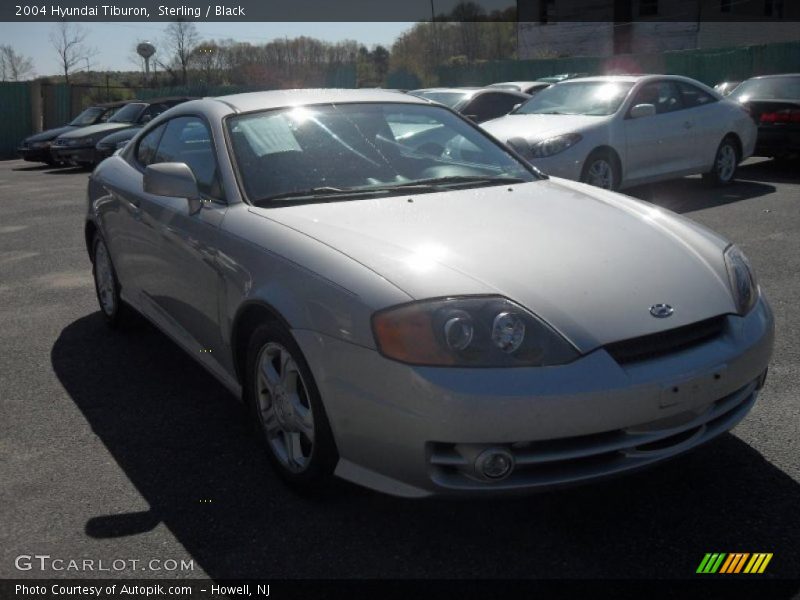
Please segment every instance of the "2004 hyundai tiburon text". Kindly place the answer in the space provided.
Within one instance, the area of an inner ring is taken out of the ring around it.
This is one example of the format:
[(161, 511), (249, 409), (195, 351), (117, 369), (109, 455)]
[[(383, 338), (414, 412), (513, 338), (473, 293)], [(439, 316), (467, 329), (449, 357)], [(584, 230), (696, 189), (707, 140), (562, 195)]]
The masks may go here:
[(763, 383), (773, 344), (773, 316), (743, 253), (721, 237), (685, 218), (615, 193), (540, 174), (505, 146), (444, 106), (399, 93), (370, 90), (295, 90), (244, 94), (186, 102), (153, 119), (124, 149), (102, 163), (89, 178), (86, 235), (101, 309), (110, 324), (119, 324), (131, 307), (147, 317), (246, 402), (277, 473), (293, 484), (314, 486), (335, 475), (390, 494), (412, 497), (441, 493), (489, 494), (570, 484), (643, 467), (691, 449), (732, 428), (750, 410)]

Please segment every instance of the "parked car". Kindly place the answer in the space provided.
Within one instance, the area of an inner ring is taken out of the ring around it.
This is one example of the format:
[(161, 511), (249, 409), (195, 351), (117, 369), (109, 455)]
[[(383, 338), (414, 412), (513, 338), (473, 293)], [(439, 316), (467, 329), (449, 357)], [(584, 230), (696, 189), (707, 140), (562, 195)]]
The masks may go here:
[(757, 77), (744, 81), (728, 98), (740, 102), (749, 112), (759, 127), (754, 155), (784, 158), (800, 154), (800, 74), (783, 74)]
[(17, 148), (18, 155), (26, 161), (47, 163), (54, 166), (59, 164), (51, 155), (50, 147), (53, 140), (63, 134), (93, 125), (106, 122), (120, 107), (124, 106), (127, 102), (112, 102), (93, 105), (87, 108), (66, 125), (31, 135), (24, 139)]
[[(441, 493), (491, 494), (576, 483), (652, 465), (700, 445), (733, 427), (752, 407), (765, 378), (773, 342), (773, 316), (743, 252), (699, 224), (634, 199), (564, 180), (549, 180), (507, 148), (447, 107), (403, 94), (374, 90), (296, 90), (251, 93), (186, 102), (149, 123), (123, 150), (102, 162), (89, 179), (85, 232), (101, 312), (113, 327), (133, 308), (142, 313), (243, 401), (277, 474), (295, 485), (315, 486), (336, 475), (382, 492), (409, 497)], [(419, 153), (402, 138), (410, 122), (449, 130), (455, 145), (470, 149), (469, 160)]]
[(714, 87), (715, 90), (722, 95), (725, 96), (729, 95), (738, 85), (740, 85), (741, 81), (725, 81), (717, 84)]
[(97, 163), (112, 155), (117, 150), (123, 147), (141, 130), (142, 125), (134, 127), (130, 127), (110, 134), (102, 138), (95, 146), (95, 154)]
[(59, 135), (51, 144), (51, 153), (53, 160), (72, 164), (77, 166), (90, 167), (95, 165), (106, 156), (97, 152), (96, 145), (100, 140), (113, 132), (118, 132), (129, 128), (140, 127), (171, 107), (191, 98), (185, 97), (170, 97), (130, 102), (120, 109), (106, 122)]
[(443, 104), (466, 116), (475, 122), (478, 123), (507, 114), (516, 106), (525, 102), (531, 96), (513, 90), (481, 88), (475, 87), (471, 88), (430, 88), (411, 91), (409, 94)]
[(609, 76), (575, 79), (556, 84), (535, 96), (508, 116), (481, 124), (489, 133), (510, 144), (535, 165), (550, 174), (580, 181), (608, 189), (615, 189), (702, 172), (709, 181), (723, 184), (733, 181), (738, 163), (752, 154), (756, 137), (756, 128), (748, 114), (738, 103), (725, 99), (709, 87), (686, 77), (659, 75)]
[(540, 82), (544, 82), (552, 84), (559, 83), (571, 79), (582, 77), (587, 77), (589, 73), (563, 73), (557, 75), (539, 78), (537, 81)]
[(538, 81), (514, 81), (512, 82), (504, 82), (496, 83), (486, 86), (489, 88), (495, 88), (515, 90), (532, 96), (550, 86), (550, 83)]

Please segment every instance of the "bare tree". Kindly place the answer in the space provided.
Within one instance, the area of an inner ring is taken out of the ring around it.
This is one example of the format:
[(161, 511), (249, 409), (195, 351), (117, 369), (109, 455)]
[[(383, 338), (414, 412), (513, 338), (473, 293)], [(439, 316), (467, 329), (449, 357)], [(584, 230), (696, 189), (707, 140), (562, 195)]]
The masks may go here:
[(173, 72), (180, 69), (182, 85), (186, 85), (188, 79), (187, 74), (189, 64), (193, 57), (193, 53), (200, 39), (195, 24), (184, 20), (178, 20), (169, 24), (165, 31), (164, 47), (171, 56), (172, 66), (159, 62), (168, 72)]
[(11, 45), (2, 45), (0, 48), (0, 81), (19, 81), (31, 78), (33, 74), (33, 64), (31, 58), (16, 53)]
[(86, 46), (85, 42), (88, 32), (85, 28), (76, 23), (70, 22), (59, 22), (50, 36), (51, 43), (58, 53), (59, 61), (64, 73), (66, 83), (69, 83), (69, 74), (74, 67), (83, 61), (87, 61), (87, 69), (90, 54), (93, 52)]

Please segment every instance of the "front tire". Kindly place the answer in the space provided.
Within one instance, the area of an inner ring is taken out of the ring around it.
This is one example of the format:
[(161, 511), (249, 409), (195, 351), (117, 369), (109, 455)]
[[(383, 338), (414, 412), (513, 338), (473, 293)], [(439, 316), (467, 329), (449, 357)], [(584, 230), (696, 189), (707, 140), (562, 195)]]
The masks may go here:
[(585, 161), (581, 176), (581, 182), (608, 190), (617, 190), (621, 181), (621, 171), (618, 160), (610, 151), (604, 150), (594, 150)]
[(732, 137), (728, 136), (720, 143), (715, 156), (714, 163), (711, 170), (703, 175), (704, 181), (712, 185), (728, 185), (734, 180), (740, 157), (738, 145)]
[(127, 320), (128, 316), (127, 307), (122, 300), (120, 294), (120, 285), (108, 249), (102, 236), (98, 233), (94, 236), (92, 248), (93, 276), (98, 303), (108, 325), (113, 328), (117, 328)]
[(266, 449), (271, 466), (284, 481), (299, 489), (316, 489), (329, 482), (338, 461), (338, 454), (331, 429), (315, 381), (299, 347), (287, 329), (278, 322), (269, 322), (259, 326), (252, 334), (247, 350), (244, 400), (259, 437)]

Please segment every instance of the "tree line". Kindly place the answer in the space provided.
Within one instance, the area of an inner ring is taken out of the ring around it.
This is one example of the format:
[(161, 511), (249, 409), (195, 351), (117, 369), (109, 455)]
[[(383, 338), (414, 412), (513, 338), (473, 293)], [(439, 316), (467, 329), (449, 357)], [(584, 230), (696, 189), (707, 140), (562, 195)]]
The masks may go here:
[[(145, 81), (144, 61), (132, 47), (129, 56), (138, 67), (138, 85), (159, 87), (187, 85), (217, 86), (222, 85), (244, 85), (280, 88), (325, 86), (336, 69), (347, 67), (355, 70), (356, 84), (360, 87), (392, 87), (393, 74), (400, 74), (407, 87), (437, 84), (437, 66), (465, 64), (515, 57), (516, 49), (516, 26), (513, 13), (486, 13), (475, 3), (461, 2), (448, 16), (438, 15), (429, 22), (417, 23), (395, 40), (391, 47), (379, 45), (368, 48), (354, 40), (330, 42), (307, 36), (278, 39), (256, 44), (229, 39), (203, 40), (193, 22), (182, 20), (169, 23), (160, 38), (154, 41), (157, 51), (151, 62), (151, 78)], [(64, 82), (69, 83), (82, 70), (81, 79), (90, 78), (91, 60), (98, 52), (87, 44), (87, 30), (78, 23), (61, 22), (55, 25), (50, 37), (50, 43), (56, 54)], [(19, 55), (8, 45), (0, 47), (0, 81), (18, 81), (33, 77), (33, 64), (29, 58)]]

